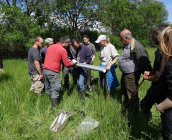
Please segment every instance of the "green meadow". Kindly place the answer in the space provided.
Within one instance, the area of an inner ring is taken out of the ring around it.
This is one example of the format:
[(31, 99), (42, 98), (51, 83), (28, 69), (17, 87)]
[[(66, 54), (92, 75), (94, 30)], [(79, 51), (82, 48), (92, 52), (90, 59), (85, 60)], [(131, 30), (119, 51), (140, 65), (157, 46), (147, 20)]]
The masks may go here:
[[(64, 89), (64, 83), (63, 78), (61, 73), (62, 85), (60, 99), (60, 103), (58, 107), (55, 111), (56, 116), (52, 114), (51, 103), (49, 98), (44, 91), (42, 95), (35, 94), (29, 91), (30, 87), (30, 77), (28, 73), (28, 62), (24, 60), (16, 60), (3, 60), (4, 68), (4, 74), (0, 73), (0, 140), (58, 140), (69, 139), (76, 135), (79, 126), (86, 116), (88, 116), (100, 122), (97, 128), (87, 135), (82, 136), (76, 138), (82, 140), (153, 140), (162, 140), (161, 130), (162, 132), (160, 114), (156, 109), (155, 104), (151, 110), (152, 114), (149, 122), (147, 124), (141, 112), (140, 111), (137, 118), (128, 113), (129, 109), (120, 117), (122, 111), (125, 107), (123, 103), (123, 99), (120, 93), (120, 86), (113, 91), (113, 95), (110, 97), (106, 96), (106, 98), (103, 93), (103, 89), (98, 85), (91, 92), (87, 91), (88, 96), (85, 100), (85, 105), (81, 100), (80, 96), (77, 92), (77, 89), (73, 82), (72, 78), (70, 76), (70, 83), (69, 96)], [(71, 116), (64, 130), (60, 133), (56, 133), (49, 131), (49, 127), (59, 112), (59, 110), (69, 110), (74, 111), (76, 108), (76, 115)], [(144, 97), (152, 82), (144, 81), (139, 90), (139, 94), (140, 100)], [(147, 48), (153, 66), (155, 48)], [(97, 55), (93, 65), (100, 65), (99, 53), (97, 50)], [(92, 77), (97, 78), (99, 77), (99, 73), (96, 71), (92, 71)], [(119, 82), (121, 77), (121, 73), (117, 67), (116, 72)], [(86, 115), (85, 117), (78, 111), (84, 111)], [(122, 50), (117, 50), (121, 54)], [(141, 75), (140, 81), (141, 83), (142, 77)], [(93, 98), (88, 98), (91, 96)]]

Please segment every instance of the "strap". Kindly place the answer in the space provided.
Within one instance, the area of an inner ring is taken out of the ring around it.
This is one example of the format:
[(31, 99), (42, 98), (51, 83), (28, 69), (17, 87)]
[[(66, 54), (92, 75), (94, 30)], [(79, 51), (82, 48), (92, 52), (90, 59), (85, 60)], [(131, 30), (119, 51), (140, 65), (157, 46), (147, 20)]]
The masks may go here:
[(135, 39), (133, 38), (131, 42), (131, 45), (130, 50), (133, 50), (135, 48), (134, 43), (135, 43)]

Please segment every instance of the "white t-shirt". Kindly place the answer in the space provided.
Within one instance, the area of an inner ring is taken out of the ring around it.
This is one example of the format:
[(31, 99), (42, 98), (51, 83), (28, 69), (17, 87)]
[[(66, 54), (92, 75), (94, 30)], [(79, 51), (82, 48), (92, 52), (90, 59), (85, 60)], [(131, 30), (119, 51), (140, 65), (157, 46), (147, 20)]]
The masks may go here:
[(119, 55), (115, 47), (115, 46), (110, 43), (106, 46), (105, 47), (101, 47), (100, 51), (100, 55), (104, 55), (105, 57), (101, 59), (101, 65), (107, 65), (111, 63), (114, 59), (119, 59)]

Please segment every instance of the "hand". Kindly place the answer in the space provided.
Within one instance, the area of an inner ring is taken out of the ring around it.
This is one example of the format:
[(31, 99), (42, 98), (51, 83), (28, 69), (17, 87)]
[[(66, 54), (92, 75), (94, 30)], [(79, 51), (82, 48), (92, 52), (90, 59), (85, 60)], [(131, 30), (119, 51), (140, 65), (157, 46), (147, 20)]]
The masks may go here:
[(77, 64), (77, 61), (74, 59), (71, 61), (75, 64)]
[(106, 68), (107, 71), (109, 71), (111, 67), (111, 65), (108, 65)]
[(85, 64), (86, 64), (86, 62), (82, 63)]
[(1, 72), (4, 73), (3, 69), (0, 69)]
[(143, 77), (145, 80), (148, 80), (149, 78), (150, 77), (144, 74)]
[(90, 64), (91, 66), (93, 63), (93, 61), (91, 61)]
[(156, 107), (156, 109), (162, 113), (164, 113), (164, 111), (161, 107), (161, 104), (158, 104)]
[(104, 55), (100, 55), (100, 59), (104, 58)]
[(40, 78), (41, 81), (43, 79), (43, 75), (41, 73)]
[(145, 70), (144, 75), (149, 76), (151, 72), (150, 71), (146, 71)]

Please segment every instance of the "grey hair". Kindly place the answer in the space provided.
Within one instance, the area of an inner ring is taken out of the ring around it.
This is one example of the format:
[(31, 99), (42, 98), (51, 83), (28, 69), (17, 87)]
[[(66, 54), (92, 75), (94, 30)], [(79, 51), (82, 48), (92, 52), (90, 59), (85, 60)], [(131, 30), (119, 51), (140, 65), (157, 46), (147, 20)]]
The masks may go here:
[(50, 41), (53, 42), (53, 39), (51, 38), (47, 38), (45, 41), (46, 44), (50, 42)]
[(161, 23), (163, 24), (159, 24), (153, 27), (153, 28), (157, 34), (159, 34), (169, 26), (169, 24), (165, 23)]
[(66, 35), (62, 35), (59, 42), (62, 43), (66, 42), (67, 43), (71, 41), (70, 38)]
[(123, 36), (123, 38), (128, 37), (128, 38), (132, 38), (132, 33), (124, 33)]

